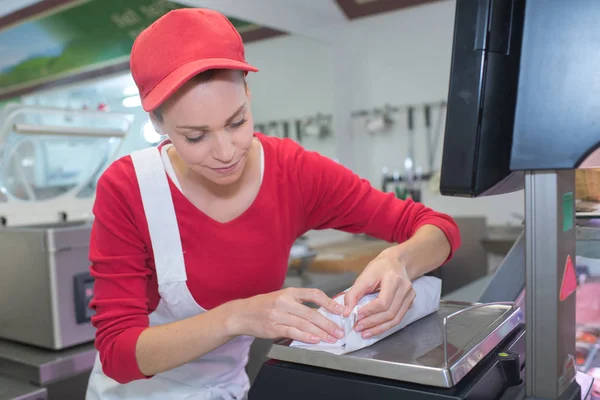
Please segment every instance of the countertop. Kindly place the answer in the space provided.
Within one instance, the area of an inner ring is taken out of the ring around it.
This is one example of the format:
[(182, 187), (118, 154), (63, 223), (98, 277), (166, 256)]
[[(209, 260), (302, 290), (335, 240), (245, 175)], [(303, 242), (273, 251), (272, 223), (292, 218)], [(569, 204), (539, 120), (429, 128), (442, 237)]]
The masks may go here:
[(314, 247), (317, 253), (308, 270), (312, 272), (331, 273), (337, 273), (350, 271), (356, 273), (361, 273), (371, 260), (372, 260), (384, 250), (392, 245), (391, 243), (381, 240), (369, 238), (359, 235), (349, 239)]
[(0, 400), (47, 400), (47, 391), (45, 388), (41, 388), (20, 380), (0, 375)]
[(14, 378), (42, 386), (71, 377), (92, 369), (97, 352), (92, 342), (59, 351), (47, 350), (0, 339), (0, 375)]
[[(357, 235), (351, 239), (343, 240), (321, 246), (315, 246), (313, 247), (318, 253), (308, 270), (322, 272), (329, 272), (352, 271), (358, 273), (362, 272), (366, 265), (382, 251), (394, 244), (381, 240), (372, 238), (362, 235)], [(479, 241), (485, 250), (489, 253), (501, 255), (506, 255), (517, 239), (523, 232), (523, 225), (514, 225), (498, 226), (490, 225), (483, 236)]]
[(495, 226), (492, 225), (487, 227), (487, 233), (485, 237), (481, 239), (481, 244), (488, 253), (505, 256), (512, 247), (517, 239), (524, 231), (524, 226), (521, 225), (517, 226), (511, 225), (503, 226), (499, 225)]

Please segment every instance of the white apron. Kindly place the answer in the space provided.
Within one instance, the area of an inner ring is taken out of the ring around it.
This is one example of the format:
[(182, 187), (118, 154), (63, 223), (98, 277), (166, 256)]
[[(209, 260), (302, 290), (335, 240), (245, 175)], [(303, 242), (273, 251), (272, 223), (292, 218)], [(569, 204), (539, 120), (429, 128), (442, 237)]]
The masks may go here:
[[(120, 384), (103, 373), (98, 355), (89, 380), (86, 396), (86, 400), (115, 400), (119, 399), (160, 400), (168, 399), (205, 400), (234, 400), (244, 399), (249, 388), (249, 381), (245, 368), (253, 338), (242, 336), (189, 363), (169, 371), (158, 374), (149, 379), (138, 380), (124, 384)], [(150, 326), (155, 326), (188, 318), (206, 311), (196, 303), (186, 284), (187, 279), (179, 231), (168, 181), (158, 148), (153, 147), (133, 152), (131, 156), (139, 185), (153, 249), (158, 283), (158, 289), (161, 299), (155, 311), (149, 315)]]

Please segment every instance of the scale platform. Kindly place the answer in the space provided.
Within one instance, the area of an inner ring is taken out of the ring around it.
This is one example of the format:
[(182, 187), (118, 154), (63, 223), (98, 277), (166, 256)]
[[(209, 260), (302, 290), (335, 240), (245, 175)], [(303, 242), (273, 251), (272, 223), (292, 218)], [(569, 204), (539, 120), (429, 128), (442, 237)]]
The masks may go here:
[(454, 386), (524, 320), (522, 311), (511, 303), (478, 304), (461, 302), (441, 301), (439, 311), (412, 324), (393, 335), (367, 348), (342, 355), (336, 355), (325, 352), (289, 347), (291, 340), (276, 342), (272, 347), (267, 356), (273, 359), (324, 368), (438, 387), (449, 388)]
[(275, 398), (298, 399), (307, 397), (335, 399), (347, 396), (377, 395), (381, 398), (396, 398), (400, 395), (407, 399), (473, 399), (496, 392), (503, 393), (507, 386), (520, 385), (522, 381), (524, 342), (524, 312), (512, 302), (482, 303), (459, 302), (442, 300), (438, 311), (412, 324), (371, 346), (351, 353), (336, 355), (325, 352), (289, 347), (291, 340), (282, 340), (274, 343), (267, 355), (270, 360), (264, 364), (249, 393), (249, 400)]

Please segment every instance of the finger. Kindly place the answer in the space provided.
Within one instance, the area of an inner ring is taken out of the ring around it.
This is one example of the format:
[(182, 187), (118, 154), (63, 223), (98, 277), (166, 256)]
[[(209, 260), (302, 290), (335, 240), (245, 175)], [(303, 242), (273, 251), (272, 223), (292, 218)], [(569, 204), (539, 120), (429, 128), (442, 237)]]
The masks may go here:
[(398, 313), (392, 320), (363, 331), (362, 336), (363, 338), (367, 338), (379, 335), (393, 328), (402, 322), (402, 320), (406, 314), (412, 303), (414, 299), (416, 294), (413, 289), (413, 291), (409, 292), (409, 295), (402, 304)]
[(282, 297), (278, 307), (286, 313), (292, 314), (311, 322), (329, 334), (341, 338), (344, 336), (344, 331), (339, 326), (316, 310), (298, 302), (303, 300), (308, 301), (312, 301), (318, 304), (322, 304), (330, 299), (322, 292), (316, 289), (289, 289), (287, 292), (292, 296)]
[(411, 287), (410, 281), (398, 275), (390, 274), (383, 279), (378, 297), (374, 300), (359, 309), (358, 314), (358, 320), (390, 310), (394, 303), (394, 299), (398, 297), (400, 301), (400, 303), (396, 302), (396, 308), (392, 310), (394, 316), (400, 308), (401, 301), (406, 297)]
[(335, 343), (338, 339), (309, 321), (309, 320), (287, 313), (282, 316), (281, 321), (283, 325), (293, 327), (303, 332), (311, 335), (318, 338), (325, 342), (331, 343)]
[(379, 284), (376, 278), (367, 273), (364, 273), (359, 276), (355, 282), (345, 295), (344, 302), (345, 305), (343, 315), (344, 317), (348, 317), (351, 312), (359, 301), (366, 295), (374, 291)]
[(374, 314), (357, 321), (354, 330), (358, 332), (361, 332), (370, 328), (381, 325), (393, 320), (398, 314), (403, 304), (408, 301), (409, 303), (408, 308), (412, 307), (412, 299), (411, 294), (415, 291), (411, 288), (407, 293), (401, 293), (400, 291), (396, 291), (396, 295), (390, 308), (380, 313)]
[(306, 321), (326, 332), (328, 334), (337, 338), (341, 338), (344, 336), (344, 332), (341, 327), (317, 311), (299, 303), (297, 303), (290, 306), (289, 313)]
[[(359, 316), (355, 325), (354, 330), (358, 332), (361, 332), (365, 330), (388, 322), (394, 319), (398, 313), (406, 297), (406, 295), (398, 290), (394, 290), (393, 297), (389, 306), (382, 301), (380, 302), (382, 309), (382, 311), (371, 314), (365, 318), (361, 308), (359, 311)], [(378, 301), (377, 299), (372, 302)]]
[(293, 326), (282, 325), (277, 328), (278, 336), (287, 338), (305, 343), (312, 344), (316, 344), (321, 341), (320, 337), (319, 337), (308, 332), (303, 331)]
[(297, 299), (304, 301), (310, 301), (332, 313), (338, 315), (343, 312), (343, 306), (328, 296), (323, 292), (317, 289), (298, 289), (294, 294)]

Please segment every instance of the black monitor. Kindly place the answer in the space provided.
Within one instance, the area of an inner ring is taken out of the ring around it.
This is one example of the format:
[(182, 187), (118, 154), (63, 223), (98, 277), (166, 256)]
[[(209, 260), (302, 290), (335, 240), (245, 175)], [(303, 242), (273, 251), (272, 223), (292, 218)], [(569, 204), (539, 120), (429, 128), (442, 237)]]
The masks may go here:
[(457, 0), (456, 5), (454, 36), (440, 184), (440, 192), (447, 196), (474, 197), (512, 192), (523, 188), (525, 171), (575, 169), (600, 145), (600, 22), (600, 0)]
[(524, 20), (525, 0), (458, 0), (456, 4), (454, 35), (442, 164), (441, 168), (440, 189), (442, 195), (472, 197), (511, 192), (522, 189), (523, 180), (510, 170), (514, 125)]

